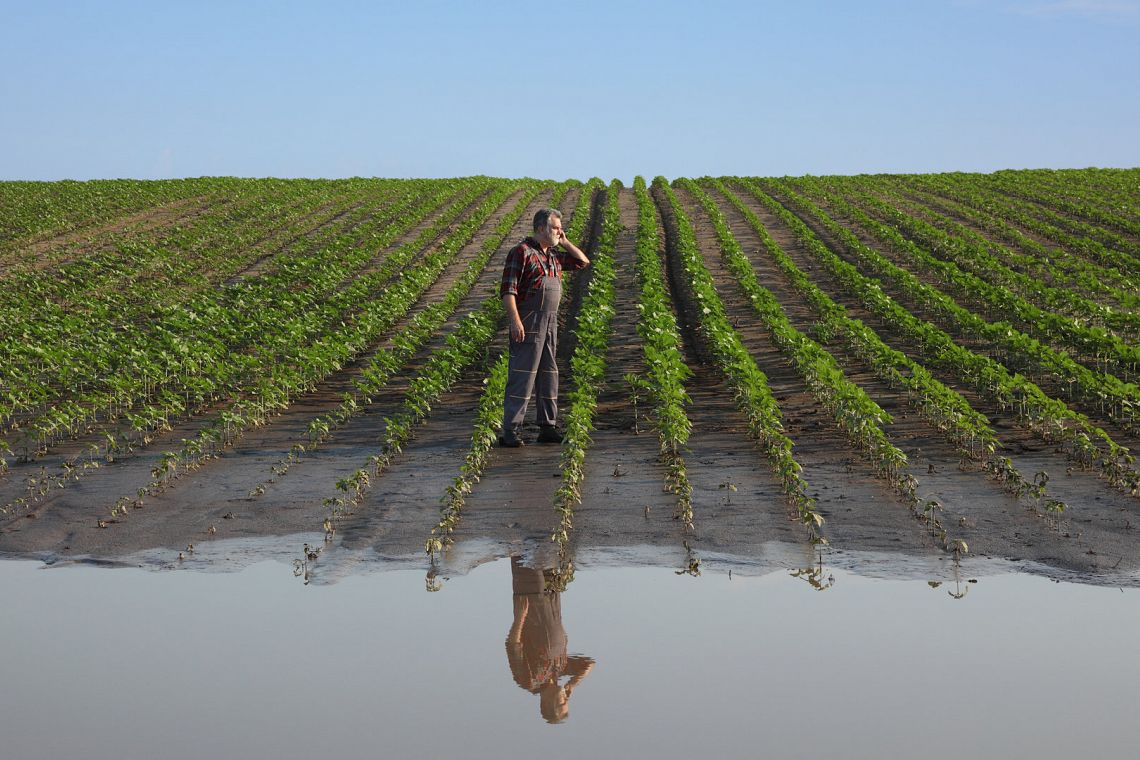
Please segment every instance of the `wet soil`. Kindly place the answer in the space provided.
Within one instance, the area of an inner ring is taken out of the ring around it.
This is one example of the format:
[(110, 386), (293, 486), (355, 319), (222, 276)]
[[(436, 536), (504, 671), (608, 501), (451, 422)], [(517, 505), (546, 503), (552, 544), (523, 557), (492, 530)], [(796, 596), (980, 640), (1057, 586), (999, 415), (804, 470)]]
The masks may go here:
[[(907, 452), (922, 498), (939, 500), (943, 507), (939, 518), (953, 537), (962, 537), (973, 552), (994, 557), (1038, 561), (1082, 572), (1096, 573), (1108, 568), (1137, 567), (1140, 560), (1135, 532), (1137, 502), (1090, 473), (1073, 468), (1064, 456), (969, 389), (962, 387), (940, 372), (941, 379), (964, 395), (972, 406), (988, 416), (1004, 448), (1000, 453), (1009, 456), (1023, 474), (1050, 473), (1049, 494), (1070, 506), (1062, 518), (1055, 520), (1040, 514), (1032, 503), (1019, 502), (1004, 493), (974, 465), (964, 465), (952, 447), (907, 406), (905, 398), (885, 385), (853, 360), (845, 357), (840, 346), (830, 346), (850, 378), (862, 386), (896, 420), (887, 430), (893, 443)], [(885, 343), (914, 356), (913, 348), (835, 284), (828, 274), (802, 250), (791, 231), (763, 206), (743, 192), (736, 195), (756, 214), (776, 241), (813, 280), (852, 315), (874, 329)], [(804, 318), (801, 300), (794, 296), (735, 210), (724, 199), (719, 205), (752, 261), (762, 282), (775, 292), (795, 325), (802, 330), (811, 325)]]
[(885, 484), (875, 478), (871, 467), (841, 434), (834, 421), (812, 396), (798, 374), (772, 341), (766, 328), (752, 309), (745, 295), (723, 262), (715, 232), (703, 209), (683, 191), (677, 192), (694, 229), (702, 254), (729, 316), (748, 351), (766, 376), (773, 396), (779, 401), (784, 419), (784, 432), (795, 444), (794, 455), (811, 487), (809, 494), (817, 499), (819, 510), (827, 519), (822, 532), (836, 552), (849, 544), (857, 544), (870, 538), (912, 553), (935, 552), (935, 547), (903, 503)]
[[(439, 518), (440, 501), (468, 451), (474, 416), (490, 361), (505, 349), (505, 331), (492, 346), (487, 361), (465, 373), (354, 510), (340, 519), (331, 541), (324, 542), (325, 500), (340, 494), (335, 485), (375, 455), (386, 417), (398, 410), (408, 383), (465, 314), (495, 293), (507, 247), (529, 231), (530, 214), (549, 197), (537, 197), (452, 318), (393, 380), (381, 397), (283, 475), (273, 473), (313, 418), (334, 409), (362, 364), (345, 367), (268, 424), (247, 432), (237, 445), (122, 516), (110, 517), (111, 505), (149, 481), (159, 457), (201, 429), (202, 416), (180, 424), (134, 455), (79, 478), (35, 507), (0, 521), (0, 555), (129, 565), (190, 563), (216, 546), (238, 565), (268, 552), (301, 559), (305, 542), (319, 549), (308, 570), (324, 582), (395, 563), (429, 569), (423, 543)], [(661, 221), (662, 256), (673, 269), (668, 283), (685, 333), (693, 430), (684, 456), (694, 491), (694, 528), (673, 519), (677, 496), (665, 491), (655, 432), (642, 407), (635, 412), (626, 374), (643, 371), (641, 343), (636, 331), (638, 289), (635, 268), (636, 207), (631, 190), (619, 195), (622, 227), (616, 252), (618, 302), (580, 507), (576, 511), (570, 551), (579, 563), (663, 564), (683, 572), (718, 563), (742, 570), (811, 566), (820, 556), (789, 512), (777, 479), (751, 438), (730, 393), (711, 365), (690, 317), (691, 303), (668, 250), (672, 235), (668, 213)], [(1050, 472), (1050, 494), (1070, 505), (1059, 519), (1048, 518), (1004, 494), (985, 474), (968, 465), (906, 404), (906, 400), (832, 345), (846, 372), (895, 418), (887, 434), (907, 453), (923, 499), (938, 499), (949, 534), (969, 542), (968, 561), (1013, 560), (1041, 573), (1140, 586), (1140, 546), (1135, 537), (1136, 502), (1087, 473), (1070, 469), (1065, 459), (970, 392), (962, 392), (991, 418), (1008, 453), (1023, 472)], [(889, 576), (954, 561), (850, 447), (774, 345), (720, 260), (719, 246), (704, 212), (681, 193), (706, 262), (742, 338), (781, 401), (788, 433), (825, 519), (826, 562), (861, 573)], [(549, 553), (558, 517), (552, 501), (560, 480), (559, 447), (532, 443), (536, 429), (529, 425), (521, 450), (498, 449), (464, 508), (454, 545), (433, 572), (460, 573), (505, 555)], [(798, 329), (810, 329), (812, 315), (774, 269), (741, 216), (718, 197), (731, 229)], [(908, 346), (844, 294), (805, 256), (787, 230), (759, 204), (742, 195), (779, 243), (834, 297), (901, 351)], [(510, 200), (493, 215), (416, 307), (438, 300), (511, 204)], [(20, 491), (43, 463), (15, 467), (0, 483), (4, 501)], [(571, 334), (585, 276), (578, 274), (567, 284), (563, 318)], [(88, 441), (81, 439), (60, 448), (55, 461), (82, 451)], [(574, 382), (565, 355), (560, 364), (564, 389)]]
[[(883, 290), (913, 313), (922, 317), (946, 332), (960, 345), (1004, 364), (1011, 373), (1020, 372), (1028, 377), (1049, 396), (1063, 400), (1072, 408), (1085, 414), (1094, 424), (1107, 430), (1117, 443), (1135, 451), (1140, 438), (1104, 413), (1088, 398), (1071, 398), (1069, 388), (1056, 376), (1044, 373), (1020, 358), (1009, 355), (1005, 349), (980, 336), (967, 334), (945, 319), (936, 314), (931, 314), (891, 283), (883, 282)], [(949, 297), (965, 308), (970, 308), (982, 318), (992, 320), (1003, 319), (1003, 315), (980, 303), (973, 304), (957, 299), (938, 282), (934, 274), (911, 267), (907, 257), (881, 241), (861, 225), (833, 212), (826, 203), (819, 203), (822, 209), (856, 236), (861, 243), (873, 249), (896, 265), (912, 272), (925, 284)], [(871, 276), (862, 264), (843, 244), (838, 242), (812, 218), (789, 207), (828, 244), (832, 251), (867, 275)], [(1096, 370), (1095, 361), (1072, 353), (1074, 360)]]

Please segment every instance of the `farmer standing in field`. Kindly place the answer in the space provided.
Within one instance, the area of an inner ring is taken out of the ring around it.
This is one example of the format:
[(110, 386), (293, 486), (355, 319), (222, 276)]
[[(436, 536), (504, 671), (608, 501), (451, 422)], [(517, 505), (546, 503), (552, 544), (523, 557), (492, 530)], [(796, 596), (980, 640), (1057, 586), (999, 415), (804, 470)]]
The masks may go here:
[(509, 323), (509, 372), (505, 394), (503, 432), (499, 445), (517, 448), (523, 444), (519, 434), (532, 393), (537, 392), (537, 421), (540, 427), (538, 443), (560, 443), (563, 437), (556, 429), (558, 378), (556, 359), (558, 306), (561, 296), (562, 270), (572, 271), (586, 267), (590, 263), (585, 254), (565, 237), (560, 211), (552, 208), (538, 210), (533, 219), (533, 233), (511, 249), (506, 258), (500, 290)]

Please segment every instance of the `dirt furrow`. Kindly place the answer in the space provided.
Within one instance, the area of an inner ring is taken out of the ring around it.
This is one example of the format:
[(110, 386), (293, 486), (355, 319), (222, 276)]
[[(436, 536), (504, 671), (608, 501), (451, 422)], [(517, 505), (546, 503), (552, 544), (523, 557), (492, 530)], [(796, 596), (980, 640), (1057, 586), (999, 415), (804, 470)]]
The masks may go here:
[(801, 378), (773, 342), (768, 331), (755, 313), (735, 278), (723, 263), (719, 242), (706, 214), (686, 192), (679, 190), (677, 195), (684, 205), (695, 232), (706, 266), (712, 274), (719, 294), (745, 346), (767, 377), (772, 393), (779, 402), (784, 419), (785, 433), (795, 444), (795, 458), (804, 468), (803, 474), (811, 487), (810, 494), (818, 500), (819, 509), (827, 520), (823, 532), (836, 549), (903, 549), (914, 554), (933, 553), (935, 549), (905, 505), (887, 486), (873, 477), (873, 469), (844, 437), (829, 414), (819, 406)]
[[(294, 442), (305, 439), (308, 422), (335, 409), (366, 361), (365, 356), (324, 382), (314, 393), (307, 394), (271, 424), (249, 432), (226, 458), (238, 458), (224, 474), (228, 499), (287, 508), (304, 531), (319, 530), (329, 511), (323, 500), (340, 495), (335, 482), (368, 465), (369, 456), (378, 453), (384, 419), (400, 411), (407, 386), (468, 311), (473, 310), (497, 286), (506, 250), (504, 245), (484, 270), (475, 286), (443, 327), (390, 382), (384, 393), (315, 451), (306, 454), (280, 482), (268, 485), (264, 495), (251, 498), (250, 489), (263, 482)], [(427, 563), (422, 543), (439, 516), (440, 498), (462, 461), (470, 441), (472, 414), (482, 388), (483, 369), (471, 369), (448, 395), (433, 407), (431, 416), (392, 464), (375, 482), (361, 505), (339, 521), (336, 539), (312, 566), (312, 579), (330, 581), (349, 571), (362, 558), (386, 557)], [(495, 211), (431, 289), (417, 303), (416, 311), (438, 300), (483, 244), (486, 236), (518, 201), (516, 192)], [(521, 236), (535, 210), (549, 200), (545, 194), (530, 204), (509, 237)]]
[[(1069, 398), (1070, 389), (1057, 378), (1042, 373), (1018, 357), (1010, 356), (1006, 349), (981, 336), (968, 335), (925, 309), (891, 283), (883, 282), (883, 290), (915, 314), (944, 330), (960, 345), (981, 355), (988, 356), (1002, 362), (1012, 372), (1021, 372), (1031, 379), (1048, 395), (1066, 402), (1071, 407), (1084, 413), (1097, 425), (1106, 429), (1118, 443), (1133, 449), (1140, 441), (1096, 408), (1090, 401)], [(833, 212), (826, 202), (816, 204), (856, 236), (863, 244), (875, 250), (897, 266), (911, 272), (923, 283), (946, 296), (963, 308), (969, 309), (982, 318), (991, 321), (1003, 320), (1006, 316), (982, 304), (972, 304), (956, 297), (939, 282), (936, 275), (913, 265), (911, 261), (892, 246), (884, 244), (859, 224)], [(865, 273), (865, 268), (812, 220), (792, 209), (802, 219), (842, 258)], [(1057, 343), (1042, 339), (1042, 345), (1050, 345), (1057, 351), (1068, 354), (1076, 361), (1095, 371), (1096, 363), (1093, 358), (1079, 356)]]
[(36, 270), (62, 266), (97, 252), (111, 249), (119, 239), (129, 237), (132, 241), (148, 237), (174, 226), (180, 226), (218, 208), (230, 205), (230, 201), (218, 197), (198, 196), (174, 201), (140, 210), (106, 223), (91, 226), (21, 245), (4, 254), (5, 264), (4, 276), (29, 269)]
[(664, 491), (665, 470), (658, 460), (658, 441), (645, 404), (635, 408), (626, 374), (644, 375), (645, 369), (642, 342), (637, 332), (639, 292), (636, 273), (638, 208), (632, 189), (621, 189), (618, 197), (622, 228), (615, 247), (615, 311), (606, 363), (605, 383), (599, 394), (591, 446), (587, 453), (581, 503), (576, 510), (571, 547), (581, 560), (599, 562), (614, 554), (627, 562), (631, 554), (648, 547), (673, 554), (677, 567), (684, 567), (686, 555), (681, 545), (683, 526), (672, 518), (678, 498)]
[[(390, 199), (354, 200), (345, 205), (344, 198), (339, 198), (303, 216), (298, 224), (305, 224), (316, 218), (324, 217), (319, 223), (282, 240), (284, 230), (274, 233), (269, 233), (253, 243), (246, 249), (246, 253), (260, 251), (256, 257), (244, 264), (225, 279), (224, 284), (230, 285), (243, 278), (260, 276), (279, 253), (290, 249), (303, 240), (310, 240), (319, 233), (347, 221), (346, 231), (350, 232), (370, 219), (385, 212), (389, 207)], [(359, 215), (363, 209), (366, 215)]]
[[(1077, 236), (1098, 239), (1107, 247), (1116, 249), (1117, 243), (1111, 239), (1115, 238), (1123, 244), (1124, 252), (1135, 256), (1140, 250), (1140, 238), (1126, 229), (1113, 224), (1082, 216), (1074, 211), (1062, 208), (1058, 205), (1052, 205), (1044, 200), (1024, 196), (1009, 188), (1003, 187), (994, 187), (991, 191), (996, 195), (1027, 204), (1038, 211), (1033, 215), (1056, 214), (1062, 221), (1063, 226), (1072, 225), (1068, 231)], [(1094, 229), (1088, 234), (1079, 228), (1079, 225), (1086, 225)]]
[[(1123, 565), (1139, 563), (1133, 535), (1132, 499), (1108, 487), (1093, 474), (1071, 468), (1063, 456), (970, 389), (958, 387), (951, 377), (941, 378), (964, 395), (974, 408), (988, 415), (1004, 447), (998, 454), (1008, 456), (1027, 478), (1044, 471), (1049, 474), (1049, 497), (1065, 501), (1070, 509), (1059, 521), (1032, 515), (1027, 505), (1004, 495), (974, 464), (964, 464), (967, 474), (958, 469), (958, 456), (944, 440), (918, 419), (897, 395), (872, 375), (844, 357), (845, 368), (896, 420), (889, 428), (893, 441), (907, 452), (921, 483), (920, 494), (927, 499), (937, 499), (946, 510), (940, 518), (954, 536), (962, 536), (976, 553), (1034, 561), (1066, 569), (1101, 570), (1123, 559)], [(911, 348), (873, 315), (832, 286), (829, 275), (817, 268), (812, 278), (855, 317), (872, 327), (887, 344), (904, 351)], [(772, 236), (803, 270), (812, 265), (800, 248), (793, 234), (761, 205), (743, 193), (737, 193), (760, 218)], [(764, 269), (768, 257), (762, 253), (753, 259), (759, 273), (778, 278), (776, 272)], [(740, 218), (729, 215), (726, 203), (721, 205), (738, 235), (745, 235)], [(757, 246), (743, 245), (749, 253)], [(843, 351), (833, 346), (837, 358)]]
[[(514, 554), (552, 551), (550, 537), (558, 521), (553, 505), (554, 494), (560, 483), (560, 447), (535, 443), (534, 405), (532, 401), (522, 435), (527, 444), (517, 449), (495, 449), (478, 484), (467, 498), (454, 537), (455, 543), (440, 560), (444, 571), (463, 571), (483, 562)], [(562, 398), (572, 382), (568, 357), (562, 349), (568, 337), (565, 325), (574, 323), (574, 310), (581, 301), (573, 293), (584, 286), (591, 270), (587, 269), (564, 277), (559, 319), (560, 327), (557, 357)], [(600, 228), (601, 204), (595, 199), (591, 206), (591, 216), (585, 239), (574, 241), (588, 256), (592, 254)], [(495, 257), (490, 268), (500, 275), (507, 250), (532, 230), (527, 218), (525, 230), (515, 229), (508, 245)], [(492, 347), (490, 357), (497, 357), (508, 348), (505, 325)], [(568, 204), (563, 204), (564, 215), (572, 207)], [(449, 478), (456, 474), (454, 470), (446, 474)]]
[[(236, 450), (227, 452), (221, 461), (212, 462), (193, 477), (180, 479), (160, 498), (177, 502), (177, 492), (201, 488), (202, 482), (209, 481), (212, 501), (249, 499), (249, 492), (299, 437), (303, 439), (306, 425), (315, 416), (328, 411), (339, 403), (348, 384), (361, 365), (358, 361), (351, 369), (347, 369), (326, 381), (322, 392), (305, 396), (285, 414), (291, 425), (274, 424), (249, 431)], [(156, 466), (163, 451), (179, 449), (181, 440), (193, 438), (222, 406), (215, 405), (168, 431), (157, 433), (151, 444), (131, 457), (88, 474), (82, 481), (55, 493), (35, 508), (33, 513), (41, 516), (61, 510), (75, 510), (86, 515), (109, 512), (110, 506), (120, 496), (133, 494), (149, 482), (151, 469)], [(101, 433), (97, 432), (63, 445), (46, 458), (14, 468), (2, 493), (5, 498), (22, 492), (24, 479), (45, 466), (49, 472), (58, 469), (63, 461), (83, 454), (91, 443), (101, 441)], [(485, 235), (510, 208), (509, 199), (492, 216), (458, 258), (471, 257)], [(288, 436), (287, 443), (278, 440), (278, 449), (259, 448), (282, 435)], [(28, 524), (24, 517), (8, 526), (23, 530)], [(413, 231), (391, 244), (394, 249), (411, 238)], [(222, 462), (226, 459), (245, 462), (242, 466), (229, 467)], [(294, 499), (291, 485), (291, 500), (309, 498), (303, 493)], [(298, 484), (307, 478), (293, 478)], [(248, 466), (257, 468), (249, 473)]]

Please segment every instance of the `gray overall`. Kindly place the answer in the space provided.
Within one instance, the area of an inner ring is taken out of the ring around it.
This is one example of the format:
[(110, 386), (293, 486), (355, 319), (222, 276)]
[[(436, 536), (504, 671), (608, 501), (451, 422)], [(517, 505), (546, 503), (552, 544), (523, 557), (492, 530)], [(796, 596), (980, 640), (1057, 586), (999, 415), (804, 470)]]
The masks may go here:
[(509, 367), (504, 406), (504, 430), (519, 430), (524, 420), (530, 398), (533, 392), (537, 392), (537, 421), (540, 426), (554, 426), (557, 414), (558, 372), (556, 361), (557, 337), (557, 316), (561, 293), (561, 283), (556, 262), (550, 254), (540, 290), (532, 293), (517, 307), (526, 334), (522, 342), (510, 340), (509, 355)]

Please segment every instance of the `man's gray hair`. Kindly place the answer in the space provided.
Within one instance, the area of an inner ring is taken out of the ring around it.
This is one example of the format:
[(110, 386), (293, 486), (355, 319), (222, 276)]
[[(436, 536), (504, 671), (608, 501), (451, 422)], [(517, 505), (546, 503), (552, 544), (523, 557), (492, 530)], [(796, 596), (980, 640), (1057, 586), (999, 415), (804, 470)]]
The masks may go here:
[(553, 208), (543, 208), (536, 212), (533, 219), (533, 231), (537, 231), (548, 225), (550, 217), (554, 217), (561, 220), (562, 216), (561, 212)]

